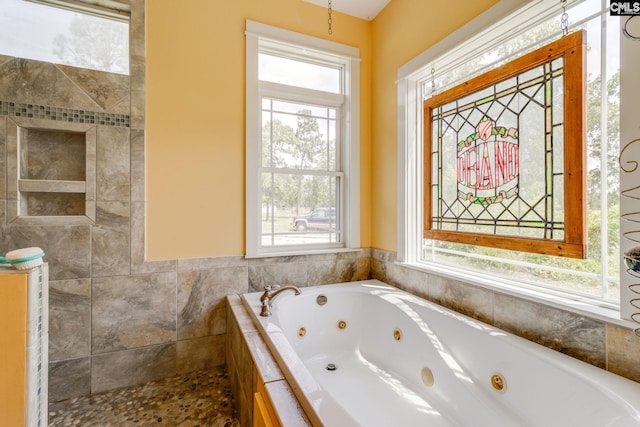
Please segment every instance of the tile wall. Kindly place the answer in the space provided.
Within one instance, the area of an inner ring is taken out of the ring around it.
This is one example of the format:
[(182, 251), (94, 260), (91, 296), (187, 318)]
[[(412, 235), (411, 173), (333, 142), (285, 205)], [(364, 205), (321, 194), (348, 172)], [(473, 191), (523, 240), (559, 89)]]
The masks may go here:
[(280, 424), (289, 427), (304, 427), (312, 425), (301, 408), (291, 388), (270, 352), (238, 295), (230, 295), (227, 299), (227, 340), (226, 357), (227, 369), (234, 400), (234, 408), (242, 427), (254, 426), (253, 413), (253, 405), (254, 393), (259, 390), (258, 382), (262, 383), (273, 406), (278, 408), (278, 413)]
[(385, 282), (454, 310), (596, 366), (633, 380), (640, 382), (640, 338), (630, 329), (556, 308), (476, 286), (460, 281), (449, 279), (408, 268), (395, 263), (395, 253), (373, 249), (372, 253), (371, 266), (371, 276)]
[[(189, 304), (191, 293), (201, 288), (198, 278), (204, 269), (219, 271), (233, 270), (229, 260), (192, 264), (175, 261), (144, 263), (144, 224), (140, 216), (144, 209), (144, 96), (144, 20), (144, 2), (136, 0), (131, 25), (131, 77), (23, 59), (0, 56), (0, 252), (27, 246), (42, 246), (50, 269), (49, 398), (59, 400), (148, 381), (224, 363), (224, 320), (215, 323), (210, 312), (186, 308), (178, 303)], [(38, 205), (39, 216), (18, 216), (17, 154), (16, 149), (19, 128), (80, 132), (95, 135), (86, 159), (86, 215), (60, 216), (60, 212), (48, 212), (47, 202)], [(217, 286), (240, 291), (246, 288), (246, 280), (206, 283), (209, 288)], [(182, 324), (204, 325), (194, 332), (182, 333)], [(205, 356), (191, 350), (203, 344), (212, 348)], [(217, 312), (215, 303), (210, 311)]]

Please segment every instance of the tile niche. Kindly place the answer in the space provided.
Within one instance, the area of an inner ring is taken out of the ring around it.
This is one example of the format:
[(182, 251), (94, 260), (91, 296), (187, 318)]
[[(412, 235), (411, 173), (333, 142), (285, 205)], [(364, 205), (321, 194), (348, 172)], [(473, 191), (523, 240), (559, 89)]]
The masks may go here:
[(79, 123), (54, 122), (31, 118), (14, 118), (7, 121), (7, 162), (8, 198), (11, 202), (8, 207), (8, 218), (10, 222), (27, 224), (51, 220), (53, 217), (63, 219), (67, 222), (95, 222), (96, 138), (96, 126)]

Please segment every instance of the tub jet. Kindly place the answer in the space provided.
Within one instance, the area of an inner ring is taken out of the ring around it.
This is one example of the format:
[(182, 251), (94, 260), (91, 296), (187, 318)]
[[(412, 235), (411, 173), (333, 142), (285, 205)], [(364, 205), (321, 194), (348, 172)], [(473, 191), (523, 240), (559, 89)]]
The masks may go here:
[(330, 363), (326, 366), (326, 370), (330, 371), (334, 371), (337, 370), (337, 366), (335, 364), (331, 363)]

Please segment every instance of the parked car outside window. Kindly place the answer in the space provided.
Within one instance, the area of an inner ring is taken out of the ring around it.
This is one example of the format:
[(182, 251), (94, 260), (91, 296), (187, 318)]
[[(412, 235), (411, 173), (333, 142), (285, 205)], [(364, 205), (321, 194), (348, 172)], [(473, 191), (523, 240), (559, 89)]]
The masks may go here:
[(295, 216), (292, 221), (292, 226), (295, 231), (305, 231), (308, 229), (336, 229), (336, 212), (335, 208), (318, 208), (307, 215)]

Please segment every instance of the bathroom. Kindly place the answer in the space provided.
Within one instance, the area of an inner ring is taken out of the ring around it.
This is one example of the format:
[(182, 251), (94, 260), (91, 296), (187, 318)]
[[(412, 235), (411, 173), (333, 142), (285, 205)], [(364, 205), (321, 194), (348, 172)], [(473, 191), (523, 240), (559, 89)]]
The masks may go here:
[[(419, 55), (494, 6), (523, 4), (528, 2), (462, 0), (453, 7), (416, 0), (391, 0), (371, 21), (334, 10), (329, 35), (327, 25), (327, 7), (302, 0), (254, 0), (224, 3), (207, 1), (131, 0), (130, 5), (130, 78), (117, 78), (107, 83), (114, 89), (96, 110), (128, 117), (128, 126), (100, 126), (95, 142), (95, 191), (86, 213), (89, 222), (15, 222), (14, 199), (8, 191), (8, 136), (6, 120), (15, 118), (7, 113), (0, 115), (2, 151), (0, 253), (27, 246), (42, 246), (50, 269), (49, 398), (61, 400), (137, 385), (189, 372), (227, 365), (227, 296), (260, 290), (267, 285), (308, 286), (376, 278), (628, 378), (640, 382), (640, 339), (631, 332), (631, 322), (592, 315), (534, 298), (527, 298), (396, 262), (406, 240), (399, 232), (400, 216), (399, 162), (398, 71)], [(360, 57), (358, 195), (355, 244), (349, 251), (251, 256), (246, 221), (246, 157), (246, 35), (247, 20), (358, 48)], [(56, 106), (59, 99), (73, 99), (83, 75), (66, 69), (63, 74), (74, 82), (64, 85), (56, 80), (57, 93), (45, 93), (38, 101), (15, 99), (20, 92), (8, 69), (19, 70), (8, 56), (0, 56), (0, 101)], [(560, 2), (548, 1), (555, 15), (560, 15)], [(42, 66), (53, 73), (60, 68)], [(42, 73), (33, 76), (34, 87)]]

